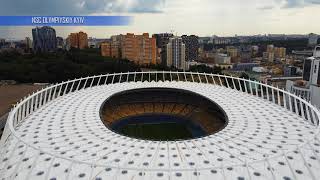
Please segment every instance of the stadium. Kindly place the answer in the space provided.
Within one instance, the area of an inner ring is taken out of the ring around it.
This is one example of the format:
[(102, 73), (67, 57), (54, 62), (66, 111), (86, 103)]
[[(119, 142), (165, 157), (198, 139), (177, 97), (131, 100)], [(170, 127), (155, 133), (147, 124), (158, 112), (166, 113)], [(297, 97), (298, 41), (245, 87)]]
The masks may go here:
[(10, 112), (0, 144), (0, 178), (5, 179), (86, 179), (149, 180), (154, 179), (165, 180), (194, 180), (231, 179), (241, 180), (248, 179), (310, 179), (315, 180), (320, 177), (320, 147), (319, 124), (320, 114), (319, 110), (302, 98), (281, 89), (260, 82), (217, 74), (182, 72), (130, 72), (95, 76), (71, 80), (50, 86), (22, 99)]

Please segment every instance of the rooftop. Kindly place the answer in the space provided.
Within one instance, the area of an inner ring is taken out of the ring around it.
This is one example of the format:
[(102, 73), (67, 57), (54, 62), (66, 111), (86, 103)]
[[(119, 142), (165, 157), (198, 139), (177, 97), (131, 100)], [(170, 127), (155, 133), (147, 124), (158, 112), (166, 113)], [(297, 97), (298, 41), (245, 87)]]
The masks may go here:
[[(136, 81), (137, 73), (132, 73), (91, 77), (71, 81), (56, 85), (37, 93), (21, 102), (10, 114), (5, 134), (1, 142), (0, 175), (3, 179), (108, 179), (112, 177), (120, 180), (135, 179), (198, 179), (202, 180), (221, 179), (313, 179), (320, 176), (320, 168), (319, 111), (302, 99), (281, 90), (256, 82), (219, 75), (196, 73), (170, 73), (171, 79), (165, 79), (170, 72), (152, 72), (143, 74), (142, 79), (149, 76), (149, 81)], [(158, 141), (142, 140), (123, 136), (112, 131), (105, 127), (100, 117), (99, 110), (106, 99), (117, 93), (142, 88), (172, 88), (186, 90), (204, 96), (219, 105), (225, 112), (229, 122), (225, 128), (214, 134), (199, 138), (176, 141)], [(34, 101), (41, 102), (39, 107), (27, 106)], [(115, 76), (120, 77), (119, 83), (114, 83)], [(151, 76), (156, 74), (156, 82), (151, 80)], [(112, 83), (102, 83), (106, 80), (112, 78)], [(165, 81), (158, 81), (162, 74)], [(26, 109), (32, 113), (22, 113)], [(135, 78), (134, 82), (130, 82), (131, 77)], [(62, 95), (56, 97), (55, 92)]]

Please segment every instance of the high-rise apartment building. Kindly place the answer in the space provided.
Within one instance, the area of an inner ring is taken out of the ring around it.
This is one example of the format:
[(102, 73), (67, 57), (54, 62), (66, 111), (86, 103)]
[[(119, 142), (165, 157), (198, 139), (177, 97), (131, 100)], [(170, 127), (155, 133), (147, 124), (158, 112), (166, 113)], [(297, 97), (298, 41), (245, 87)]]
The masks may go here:
[(269, 52), (267, 53), (274, 52), (274, 45), (268, 45), (267, 48), (267, 52)]
[(178, 69), (187, 70), (188, 70), (187, 63), (186, 64), (185, 45), (181, 37), (174, 37), (169, 39), (169, 43), (167, 45), (167, 66), (171, 67), (172, 66)]
[(194, 35), (186, 36), (188, 35), (183, 35), (182, 38), (183, 42), (185, 45), (186, 53), (185, 51), (186, 57), (186, 61), (191, 62), (189, 61), (194, 61), (198, 60), (198, 56), (199, 44), (198, 37)]
[(153, 36), (156, 40), (156, 45), (159, 50), (160, 62), (163, 66), (167, 66), (167, 45), (169, 41), (170, 38), (173, 37), (173, 34), (169, 33), (162, 33), (160, 34), (153, 34)]
[(138, 64), (156, 64), (156, 39), (152, 37), (153, 38), (150, 38), (148, 33), (143, 33), (143, 35), (135, 35), (131, 33), (127, 33), (129, 34), (124, 35), (122, 40), (121, 49), (121, 55), (123, 59), (127, 59), (134, 62)]
[(286, 56), (286, 48), (282, 47), (276, 47), (273, 45), (268, 45), (267, 47), (267, 51), (263, 54), (265, 54), (264, 57), (270, 62), (275, 62), (273, 61), (277, 58), (285, 58)]
[(56, 36), (56, 31), (52, 27), (46, 26), (42, 26), (44, 27), (37, 27), (33, 29), (32, 28), (33, 44), (33, 48), (35, 52), (44, 52), (55, 51), (57, 47)]
[(268, 62), (269, 62), (273, 63), (275, 59), (275, 55), (274, 52), (267, 52), (267, 58)]
[(123, 43), (124, 35), (118, 35), (114, 36), (111, 36), (111, 56), (115, 58), (121, 58), (122, 56), (122, 52), (121, 48)]
[(72, 48), (76, 48), (83, 49), (88, 47), (88, 35), (85, 33), (81, 31), (78, 33), (71, 33), (68, 37), (68, 42), (70, 47)]
[(275, 47), (274, 50), (274, 54), (275, 58), (285, 58), (286, 56), (286, 48), (282, 47)]
[(103, 44), (102, 42), (100, 46), (101, 50), (101, 55), (107, 57), (112, 57), (111, 52), (111, 43), (109, 42), (103, 42)]
[(57, 48), (62, 49), (64, 48), (64, 39), (61, 37), (57, 37)]

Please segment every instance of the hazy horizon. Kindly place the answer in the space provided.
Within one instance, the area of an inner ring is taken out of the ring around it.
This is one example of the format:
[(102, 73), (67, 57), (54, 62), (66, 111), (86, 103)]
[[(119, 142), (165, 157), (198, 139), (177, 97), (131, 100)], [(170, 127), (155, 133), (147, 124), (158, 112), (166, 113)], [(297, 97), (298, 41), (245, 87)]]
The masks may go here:
[[(269, 34), (306, 34), (313, 33), (320, 34), (320, 24), (317, 22), (320, 15), (320, 0), (272, 0), (268, 1), (254, 0), (239, 1), (235, 0), (172, 0), (168, 1), (162, 0), (66, 0), (47, 1), (39, 0), (28, 1), (24, 0), (10, 0), (2, 3), (0, 9), (0, 15), (97, 15), (130, 15), (134, 17), (133, 23), (128, 26), (102, 27), (54, 27), (57, 31), (58, 36), (66, 37), (69, 33), (76, 32), (81, 30), (87, 32), (89, 37), (106, 38), (118, 34), (124, 34), (128, 32), (139, 34), (146, 32), (153, 34), (173, 31), (179, 35), (186, 34), (194, 34), (203, 37), (215, 35), (222, 36), (246, 35)], [(25, 37), (31, 37), (31, 31), (32, 27), (0, 27), (0, 38), (10, 38), (21, 39)]]

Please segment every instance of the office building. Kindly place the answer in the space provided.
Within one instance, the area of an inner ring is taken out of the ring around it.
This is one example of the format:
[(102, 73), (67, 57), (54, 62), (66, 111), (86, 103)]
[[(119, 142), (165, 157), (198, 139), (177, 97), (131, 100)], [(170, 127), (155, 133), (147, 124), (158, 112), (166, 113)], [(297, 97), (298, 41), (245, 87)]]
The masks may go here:
[(188, 35), (183, 35), (182, 38), (182, 40), (185, 45), (186, 62), (187, 61), (194, 61), (198, 60), (198, 55), (199, 45), (198, 36), (193, 35), (187, 36)]
[(33, 48), (35, 52), (46, 52), (55, 51), (57, 48), (56, 30), (51, 27), (47, 26), (42, 26), (44, 27), (37, 27), (33, 29), (32, 28), (33, 44)]
[(71, 49), (72, 48), (76, 48), (83, 49), (88, 47), (88, 35), (85, 33), (81, 31), (78, 33), (71, 33), (68, 37), (68, 41)]
[(127, 59), (134, 62), (138, 64), (146, 65), (147, 64), (156, 64), (156, 39), (152, 37), (150, 38), (148, 33), (144, 33), (141, 35), (135, 35), (131, 33), (127, 33), (127, 34), (123, 36), (121, 47), (121, 55), (123, 59)]
[(177, 68), (177, 69), (188, 70), (187, 63), (186, 64), (185, 45), (181, 37), (173, 37), (169, 39), (169, 43), (167, 45), (167, 66), (172, 67), (170, 66)]

